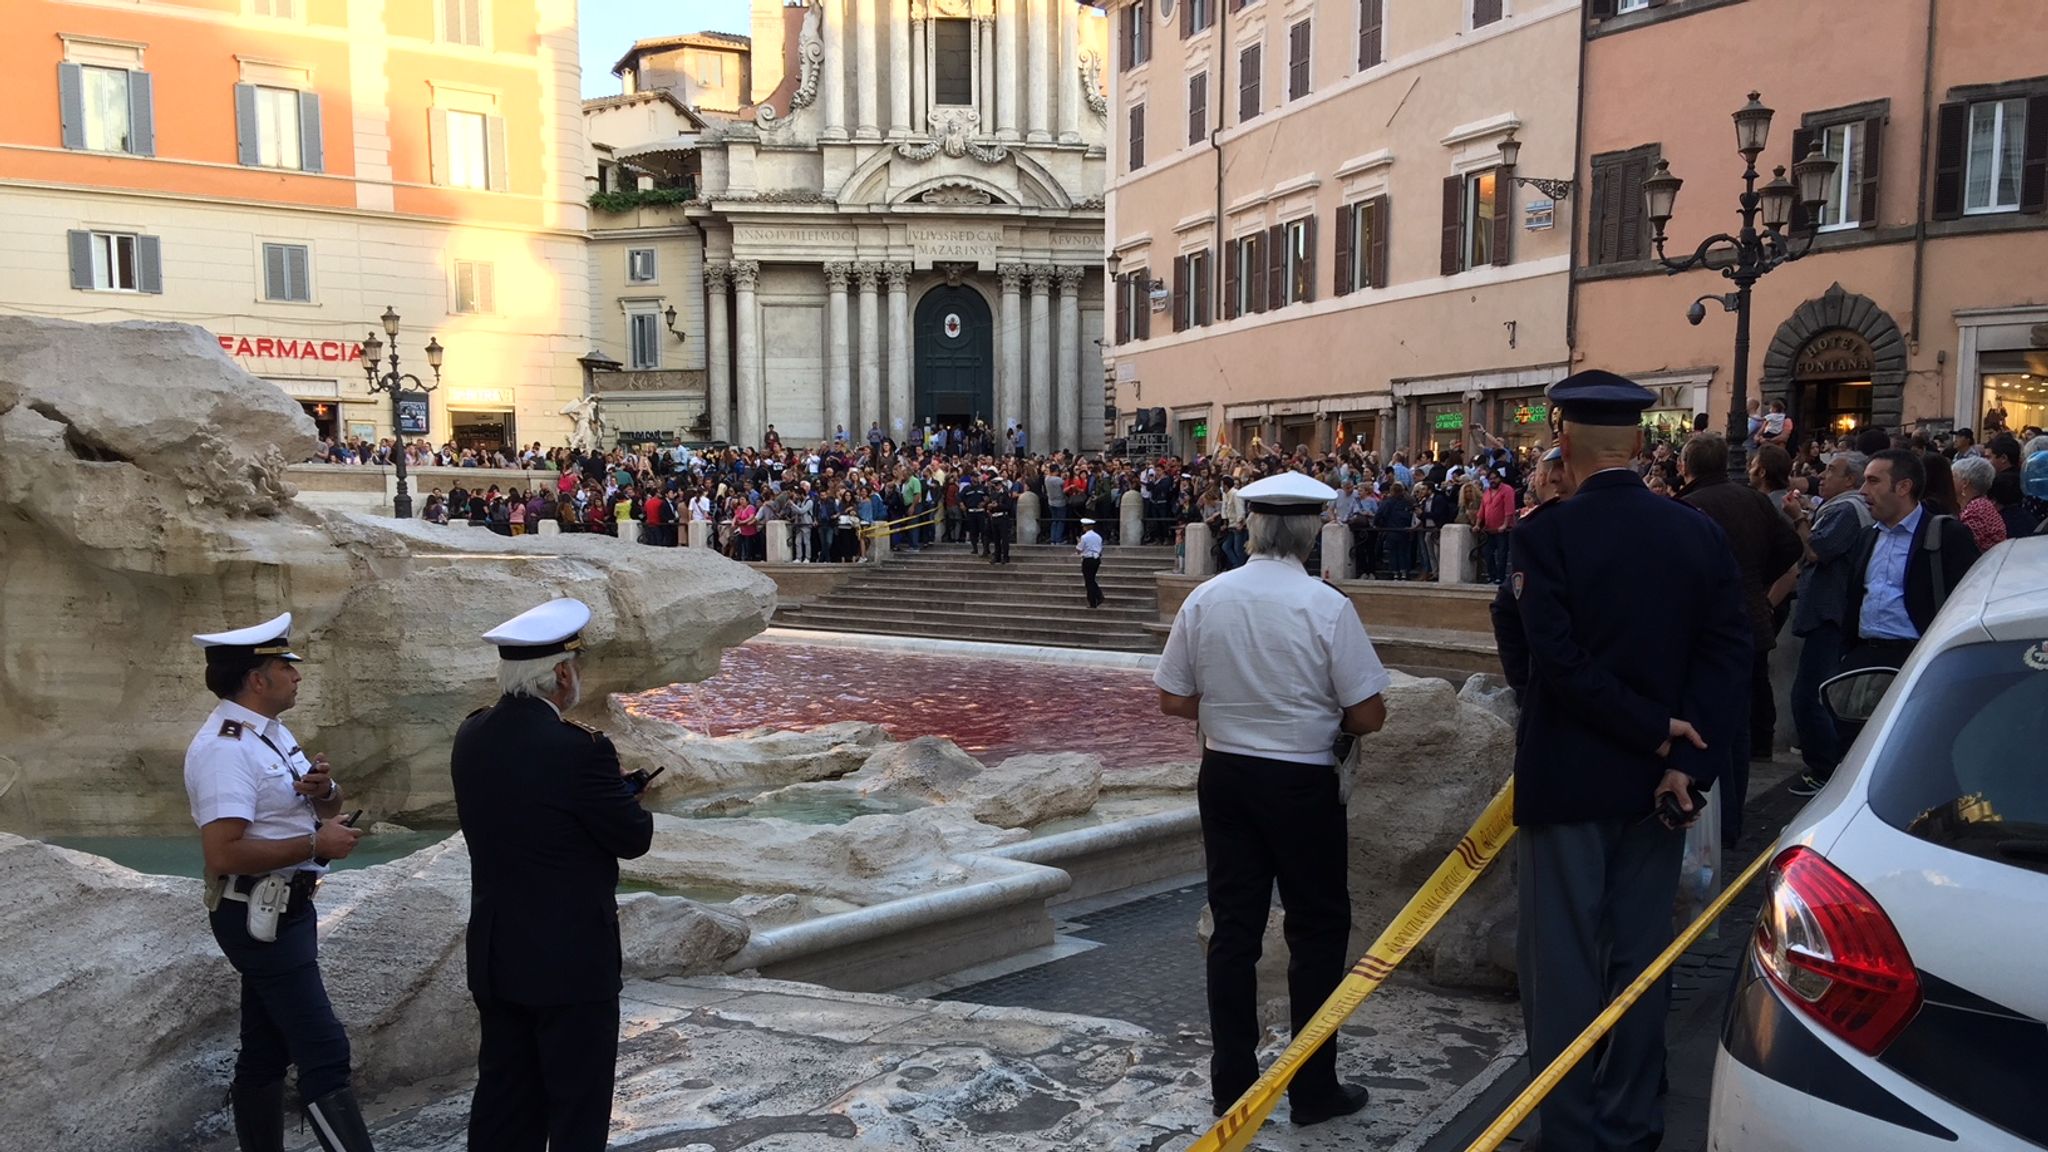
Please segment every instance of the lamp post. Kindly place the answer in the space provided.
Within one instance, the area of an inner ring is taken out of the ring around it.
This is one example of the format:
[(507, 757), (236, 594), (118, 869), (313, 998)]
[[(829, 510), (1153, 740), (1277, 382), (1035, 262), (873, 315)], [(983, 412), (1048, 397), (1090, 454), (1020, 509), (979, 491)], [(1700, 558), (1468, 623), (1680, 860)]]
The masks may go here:
[[(1665, 224), (1671, 219), (1682, 180), (1670, 173), (1668, 162), (1660, 160), (1644, 185), (1647, 213), (1653, 227), (1653, 243), (1658, 263), (1672, 276), (1698, 268), (1715, 269), (1737, 286), (1733, 293), (1702, 296), (1688, 309), (1688, 322), (1697, 325), (1705, 318), (1704, 302), (1712, 299), (1736, 314), (1735, 356), (1727, 431), (1730, 479), (1745, 480), (1751, 291), (1756, 282), (1777, 267), (1803, 257), (1811, 250), (1831, 176), (1839, 165), (1824, 155), (1819, 142), (1792, 166), (1795, 182), (1786, 180), (1786, 168), (1777, 166), (1772, 179), (1759, 190), (1756, 161), (1766, 148), (1773, 110), (1762, 105), (1757, 92), (1750, 92), (1747, 104), (1733, 114), (1739, 153), (1745, 160), (1744, 189), (1739, 198), (1741, 228), (1734, 234), (1720, 233), (1704, 239), (1692, 255), (1676, 259), (1665, 258)], [(1787, 227), (1795, 197), (1807, 210), (1807, 223), (1796, 236)]]
[(396, 489), (393, 501), (394, 518), (412, 519), (412, 504), (407, 485), (407, 466), (401, 407), (401, 394), (408, 382), (416, 392), (429, 393), (438, 386), (444, 350), (432, 336), (424, 350), (434, 377), (434, 384), (423, 383), (417, 376), (401, 372), (397, 340), (401, 317), (388, 305), (380, 320), (386, 335), (391, 338), (387, 373), (379, 369), (385, 345), (373, 329), (362, 344), (362, 363), (371, 393), (389, 392), (392, 403)]

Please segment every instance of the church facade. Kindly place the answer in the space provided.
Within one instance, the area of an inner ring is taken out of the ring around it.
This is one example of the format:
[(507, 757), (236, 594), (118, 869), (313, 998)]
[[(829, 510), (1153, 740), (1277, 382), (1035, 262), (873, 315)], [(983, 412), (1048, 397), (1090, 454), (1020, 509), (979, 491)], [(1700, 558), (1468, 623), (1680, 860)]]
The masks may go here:
[[(818, 442), (841, 431), (857, 442), (874, 426), (896, 441), (929, 429), (984, 420), (1000, 433), (1021, 422), (1032, 451), (1097, 448), (1104, 442), (1103, 301), (1106, 22), (1098, 9), (1064, 0), (756, 0), (751, 48), (752, 105), (731, 118), (705, 113), (688, 162), (696, 193), (679, 212), (678, 230), (701, 243), (701, 335), (709, 439), (758, 446), (771, 425), (785, 444)], [(619, 149), (621, 163), (661, 162), (660, 145)], [(612, 290), (602, 269), (592, 269), (600, 298)]]

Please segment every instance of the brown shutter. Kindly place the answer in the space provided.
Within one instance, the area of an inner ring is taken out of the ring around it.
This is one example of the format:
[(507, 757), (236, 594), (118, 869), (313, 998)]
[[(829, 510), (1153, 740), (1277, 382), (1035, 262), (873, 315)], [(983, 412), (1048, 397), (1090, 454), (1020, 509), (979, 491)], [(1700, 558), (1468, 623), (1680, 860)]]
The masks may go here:
[(1134, 338), (1138, 340), (1148, 340), (1150, 333), (1151, 297), (1151, 276), (1149, 268), (1140, 268), (1134, 279), (1133, 320)]
[(1592, 19), (1604, 19), (1613, 17), (1616, 13), (1617, 5), (1616, 0), (1590, 0), (1589, 7), (1589, 13)]
[(1942, 104), (1937, 111), (1937, 137), (1933, 197), (1933, 215), (1935, 220), (1952, 220), (1961, 218), (1963, 205), (1963, 180), (1968, 131), (1968, 104), (1963, 102)]
[(1180, 0), (1181, 8), (1179, 29), (1181, 37), (1185, 39), (1193, 34), (1193, 5), (1192, 0)]
[(1113, 280), (1115, 295), (1115, 343), (1121, 344), (1130, 343), (1132, 332), (1132, 319), (1129, 304), (1129, 281), (1120, 275)]
[(1195, 301), (1194, 306), (1197, 323), (1203, 326), (1209, 325), (1214, 318), (1213, 295), (1215, 254), (1212, 249), (1205, 249), (1200, 255), (1201, 274), (1194, 280)]
[(1334, 212), (1334, 296), (1345, 296), (1353, 290), (1354, 242), (1354, 224), (1357, 207), (1351, 204), (1341, 204)]
[(1287, 295), (1286, 266), (1286, 238), (1284, 225), (1273, 225), (1268, 229), (1264, 245), (1267, 265), (1267, 305), (1269, 309), (1278, 309), (1289, 303)]
[(1289, 63), (1288, 100), (1295, 100), (1310, 93), (1312, 80), (1310, 47), (1311, 33), (1311, 20), (1305, 19), (1289, 28)]
[(1503, 10), (1502, 0), (1473, 0), (1472, 6), (1473, 18), (1472, 24), (1475, 29), (1486, 26), (1501, 19)]
[(1144, 146), (1145, 108), (1143, 104), (1132, 106), (1129, 113), (1129, 170), (1134, 171), (1141, 169), (1144, 164)]
[(1463, 176), (1449, 176), (1443, 182), (1443, 206), (1440, 271), (1445, 276), (1453, 275), (1464, 270), (1463, 241), (1463, 218), (1465, 183)]
[(1265, 271), (1265, 232), (1256, 232), (1239, 241), (1249, 249), (1246, 265), (1251, 279), (1247, 291), (1250, 298), (1250, 312), (1261, 313), (1267, 310), (1267, 277)]
[(1184, 255), (1175, 258), (1173, 272), (1171, 329), (1177, 332), (1184, 329), (1189, 297), (1189, 258)]
[(2026, 127), (2019, 204), (2021, 213), (2039, 214), (2048, 209), (2048, 95), (2038, 94), (2026, 98)]
[(1240, 58), (1239, 122), (1243, 123), (1256, 117), (1260, 111), (1260, 92), (1262, 80), (1262, 46), (1253, 44), (1242, 51)]
[(1316, 299), (1316, 268), (1318, 251), (1317, 236), (1317, 218), (1312, 215), (1301, 220), (1303, 256), (1297, 268), (1295, 298), (1300, 301), (1311, 302)]
[(1511, 263), (1512, 253), (1514, 184), (1510, 168), (1499, 167), (1494, 170), (1493, 218), (1492, 223), (1492, 264), (1503, 267)]
[(1208, 74), (1204, 72), (1189, 78), (1187, 98), (1188, 108), (1188, 142), (1191, 146), (1201, 143), (1207, 137), (1206, 114), (1206, 91)]
[(1619, 175), (1618, 208), (1616, 214), (1614, 258), (1619, 261), (1636, 261), (1645, 259), (1649, 256), (1646, 222), (1647, 206), (1643, 189), (1652, 161), (1648, 155), (1638, 155), (1630, 158), (1621, 165)]
[(1226, 242), (1223, 252), (1223, 316), (1225, 320), (1234, 319), (1239, 315), (1238, 304), (1239, 288), (1238, 265), (1238, 255), (1240, 240), (1234, 239)]
[(1367, 263), (1371, 288), (1385, 288), (1389, 285), (1388, 256), (1390, 229), (1390, 197), (1384, 194), (1369, 201)]
[(1879, 225), (1879, 190), (1881, 181), (1883, 116), (1873, 116), (1861, 124), (1864, 143), (1864, 168), (1858, 184), (1859, 202), (1859, 226), (1864, 229), (1876, 229)]
[(1134, 7), (1127, 6), (1119, 11), (1118, 37), (1119, 59), (1119, 70), (1126, 72), (1134, 66), (1134, 55), (1132, 37), (1135, 11)]
[(1587, 239), (1589, 265), (1597, 266), (1613, 261), (1616, 245), (1609, 233), (1609, 228), (1619, 228), (1618, 204), (1610, 204), (1619, 191), (1618, 174), (1613, 164), (1594, 164), (1591, 173), (1591, 189)]
[(1360, 72), (1383, 62), (1384, 0), (1361, 0), (1360, 17), (1360, 36), (1358, 66)]
[[(1792, 139), (1792, 158), (1795, 165), (1804, 158), (1810, 150), (1818, 134), (1815, 130), (1802, 127), (1794, 129)], [(1798, 233), (1815, 226), (1816, 222), (1811, 219), (1805, 206), (1795, 194), (1787, 226), (1790, 231)]]

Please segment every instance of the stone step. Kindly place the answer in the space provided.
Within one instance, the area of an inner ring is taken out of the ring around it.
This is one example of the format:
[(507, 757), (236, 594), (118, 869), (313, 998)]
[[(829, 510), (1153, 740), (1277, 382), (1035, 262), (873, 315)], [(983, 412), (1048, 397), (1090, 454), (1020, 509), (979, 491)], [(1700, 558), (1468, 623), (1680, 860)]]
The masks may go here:
[(778, 617), (791, 624), (807, 627), (824, 622), (840, 623), (856, 630), (890, 632), (912, 625), (947, 628), (949, 634), (972, 636), (986, 630), (1025, 631), (1063, 638), (1085, 635), (1124, 638), (1134, 643), (1157, 644), (1155, 635), (1140, 622), (1103, 617), (1100, 609), (1092, 612), (1084, 607), (1061, 611), (1028, 613), (1008, 613), (966, 608), (951, 610), (896, 610), (868, 607), (807, 606), (797, 610), (779, 610)]
[[(928, 549), (918, 552), (894, 551), (884, 566), (933, 567), (948, 567), (988, 563), (987, 554), (976, 554), (964, 549), (944, 552)], [(1077, 569), (1081, 559), (1076, 554), (1063, 549), (1048, 555), (1028, 555), (1012, 549), (1009, 566), (1022, 570), (1057, 569)], [(1105, 552), (1101, 568), (1106, 571), (1111, 570), (1153, 573), (1172, 571), (1172, 562), (1159, 563), (1149, 558), (1116, 557)]]
[(818, 601), (787, 609), (793, 619), (829, 618), (922, 620), (970, 625), (979, 621), (999, 621), (1005, 626), (1065, 626), (1062, 622), (1086, 618), (1095, 622), (1094, 627), (1135, 634), (1149, 631), (1146, 626), (1150, 621), (1138, 615), (1103, 615), (1117, 610), (1106, 608), (1089, 610), (1083, 601), (1069, 606), (1025, 608), (998, 604), (953, 601), (937, 606), (894, 604), (848, 604)]
[[(967, 588), (982, 592), (999, 594), (1004, 591), (1041, 592), (1083, 588), (1080, 572), (1050, 573), (1013, 573), (999, 568), (993, 571), (942, 572), (906, 571), (859, 574), (842, 583), (843, 588), (888, 589), (913, 594), (927, 591), (944, 592)], [(1152, 578), (1115, 575), (1098, 575), (1098, 583), (1105, 589), (1117, 589), (1128, 595), (1144, 597), (1157, 602), (1157, 584)]]
[(889, 611), (913, 614), (965, 604), (975, 605), (983, 614), (1014, 614), (1026, 617), (1044, 616), (1076, 611), (1089, 611), (1094, 617), (1142, 626), (1156, 620), (1156, 605), (1109, 597), (1102, 606), (1091, 611), (1087, 608), (1085, 595), (1077, 590), (1070, 595), (1025, 599), (1016, 597), (996, 598), (950, 595), (935, 600), (910, 600), (894, 594), (841, 590), (801, 605), (801, 612), (814, 613), (841, 610)]
[(818, 619), (805, 615), (784, 619), (778, 613), (778, 622), (810, 630), (923, 637), (1016, 644), (1026, 646), (1084, 648), (1112, 651), (1157, 652), (1160, 644), (1149, 635), (1100, 634), (1081, 631), (998, 626), (985, 623), (972, 628), (914, 620), (887, 623)]

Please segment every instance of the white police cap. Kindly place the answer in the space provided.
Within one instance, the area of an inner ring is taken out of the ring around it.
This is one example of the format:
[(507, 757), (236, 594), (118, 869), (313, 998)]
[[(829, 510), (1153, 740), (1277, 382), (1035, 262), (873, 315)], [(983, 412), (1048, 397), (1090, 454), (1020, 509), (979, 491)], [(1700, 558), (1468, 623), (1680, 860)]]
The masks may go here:
[(301, 658), (291, 651), (289, 638), (292, 616), (287, 612), (261, 624), (231, 631), (212, 634), (195, 634), (191, 639), (203, 648), (208, 664), (226, 664), (264, 657), (273, 657), (297, 663)]
[(517, 661), (542, 659), (581, 649), (580, 631), (589, 623), (591, 612), (587, 605), (573, 598), (558, 598), (524, 612), (484, 634), (483, 640), (497, 646), (501, 659)]
[(1325, 504), (1336, 499), (1338, 493), (1328, 486), (1302, 473), (1287, 471), (1252, 482), (1239, 490), (1250, 511), (1271, 515), (1319, 515)]

